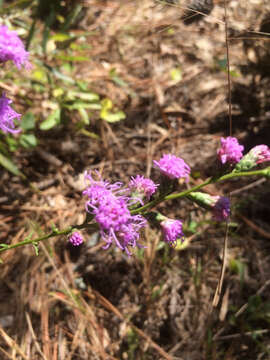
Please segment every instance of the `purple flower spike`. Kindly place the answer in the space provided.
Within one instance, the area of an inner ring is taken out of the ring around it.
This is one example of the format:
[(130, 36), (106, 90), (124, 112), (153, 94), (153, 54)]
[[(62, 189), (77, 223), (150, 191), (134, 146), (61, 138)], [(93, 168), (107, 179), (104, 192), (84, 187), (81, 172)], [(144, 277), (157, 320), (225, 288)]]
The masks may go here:
[(184, 160), (171, 154), (164, 154), (160, 160), (158, 161), (154, 161), (154, 164), (160, 169), (161, 173), (168, 177), (172, 179), (186, 178), (186, 181), (188, 181), (190, 172), (190, 167), (186, 164)]
[(83, 238), (81, 234), (79, 232), (75, 231), (76, 232), (73, 232), (71, 236), (69, 238), (69, 242), (74, 246), (78, 246), (82, 244), (83, 242)]
[(154, 183), (151, 179), (147, 178), (144, 178), (144, 176), (137, 175), (134, 179), (132, 176), (128, 186), (131, 193), (134, 198), (138, 198), (143, 205), (142, 198), (146, 197), (148, 201), (155, 192), (156, 190), (159, 185)]
[(228, 218), (230, 214), (230, 202), (229, 198), (220, 196), (213, 196), (214, 203), (213, 210), (213, 216), (214, 220), (219, 221), (226, 221)]
[(83, 194), (88, 196), (88, 200), (86, 203), (86, 210), (94, 216), (95, 221), (99, 224), (101, 236), (106, 243), (104, 250), (110, 247), (112, 243), (115, 243), (117, 247), (126, 252), (130, 256), (131, 254), (128, 247), (140, 246), (137, 242), (139, 238), (139, 232), (141, 228), (146, 226), (146, 220), (140, 215), (132, 215), (127, 207), (135, 201), (126, 195), (129, 191), (129, 189), (124, 189), (121, 183), (110, 184), (109, 182), (102, 180), (100, 174), (96, 173), (98, 180), (94, 180), (90, 172), (89, 174), (86, 174), (86, 178), (91, 184), (84, 190)]
[(244, 147), (243, 146), (239, 144), (237, 139), (233, 137), (229, 137), (225, 138), (221, 138), (221, 147), (217, 152), (218, 158), (221, 162), (223, 164), (227, 163), (227, 162), (231, 164), (235, 164), (239, 162), (243, 155), (242, 153), (244, 149)]
[(172, 246), (176, 246), (178, 238), (179, 240), (180, 238), (183, 243), (184, 239), (184, 235), (182, 229), (182, 223), (180, 220), (176, 220), (167, 218), (160, 223), (162, 229), (164, 240), (164, 241), (168, 243)]
[(13, 121), (15, 119), (20, 120), (21, 115), (16, 112), (9, 106), (12, 102), (11, 100), (5, 97), (4, 93), (0, 99), (0, 128), (3, 132), (8, 133), (8, 132), (12, 133), (16, 133), (20, 131), (20, 129), (14, 129), (15, 125)]
[(10, 31), (7, 26), (2, 25), (0, 28), (0, 62), (5, 62), (11, 59), (19, 70), (23, 64), (26, 68), (30, 68), (31, 66), (28, 60), (29, 54), (25, 49), (23, 43), (15, 31)]

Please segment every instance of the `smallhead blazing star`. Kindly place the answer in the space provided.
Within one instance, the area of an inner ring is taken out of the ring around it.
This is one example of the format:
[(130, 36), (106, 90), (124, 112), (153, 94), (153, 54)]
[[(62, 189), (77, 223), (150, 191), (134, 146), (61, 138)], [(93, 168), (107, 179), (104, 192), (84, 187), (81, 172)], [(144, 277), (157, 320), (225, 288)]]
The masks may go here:
[(225, 138), (221, 137), (221, 147), (217, 152), (218, 158), (222, 164), (228, 163), (231, 164), (235, 164), (239, 162), (243, 155), (242, 153), (244, 149), (244, 147), (243, 146), (239, 144), (237, 139), (233, 137), (229, 137)]
[(82, 193), (88, 197), (86, 204), (86, 210), (93, 215), (100, 228), (101, 237), (106, 243), (104, 250), (110, 247), (112, 243), (115, 243), (118, 248), (125, 251), (128, 255), (132, 255), (127, 247), (141, 247), (137, 242), (139, 239), (139, 232), (141, 228), (146, 226), (146, 221), (144, 217), (140, 215), (131, 215), (128, 206), (135, 202), (133, 199), (126, 195), (130, 190), (123, 188), (122, 183), (109, 184), (109, 182), (102, 180), (101, 175), (96, 173), (97, 180), (94, 180), (91, 173), (86, 173), (86, 179), (91, 183)]
[(77, 231), (76, 231), (72, 233), (69, 238), (69, 242), (74, 246), (78, 246), (82, 244), (83, 242), (83, 238), (81, 234)]
[(20, 70), (23, 64), (26, 68), (30, 68), (31, 66), (28, 60), (29, 54), (25, 49), (24, 44), (18, 36), (16, 32), (9, 30), (7, 26), (1, 25), (0, 28), (0, 62), (5, 62), (10, 60), (13, 61), (17, 68)]
[(245, 155), (237, 165), (235, 169), (235, 172), (240, 171), (245, 171), (249, 170), (254, 167), (258, 164), (265, 162), (270, 161), (270, 150), (268, 146), (263, 144), (254, 147)]
[(147, 200), (149, 200), (151, 196), (155, 193), (157, 188), (159, 185), (154, 183), (151, 179), (147, 178), (144, 178), (144, 176), (137, 175), (134, 179), (134, 177), (131, 177), (131, 179), (128, 185), (130, 191), (133, 197), (143, 204), (143, 200), (144, 196)]
[(213, 196), (214, 202), (213, 209), (212, 211), (214, 220), (219, 221), (226, 221), (228, 218), (230, 214), (230, 202), (229, 198), (220, 196)]
[(213, 219), (217, 221), (226, 221), (228, 218), (230, 214), (230, 203), (229, 198), (221, 196), (213, 196), (209, 194), (201, 192), (191, 192), (188, 196), (188, 198), (196, 203), (201, 206), (207, 209), (212, 211)]
[(182, 228), (182, 223), (180, 220), (176, 220), (168, 218), (166, 218), (166, 219), (160, 222), (160, 225), (162, 230), (163, 236), (163, 240), (169, 244), (171, 246), (176, 246), (177, 242), (180, 239), (182, 241), (184, 240), (184, 236)]
[(21, 116), (22, 115), (15, 112), (9, 105), (13, 102), (4, 95), (6, 94), (2, 94), (2, 96), (0, 99), (0, 128), (3, 132), (8, 133), (17, 133), (21, 130), (19, 129), (15, 129), (14, 119), (20, 120)]
[(187, 182), (188, 181), (190, 172), (190, 167), (186, 164), (184, 160), (171, 154), (164, 154), (160, 160), (158, 161), (154, 161), (154, 163), (159, 169), (163, 175), (171, 179), (176, 179), (185, 178)]

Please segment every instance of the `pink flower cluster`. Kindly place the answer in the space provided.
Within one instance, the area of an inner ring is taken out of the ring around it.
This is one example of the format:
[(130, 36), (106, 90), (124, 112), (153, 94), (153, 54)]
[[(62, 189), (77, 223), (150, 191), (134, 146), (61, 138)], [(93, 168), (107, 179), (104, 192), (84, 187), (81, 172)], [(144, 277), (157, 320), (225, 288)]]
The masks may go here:
[(148, 201), (152, 195), (156, 192), (157, 188), (159, 185), (154, 183), (151, 179), (145, 178), (143, 177), (145, 176), (138, 175), (134, 178), (132, 176), (128, 186), (131, 193), (134, 198), (137, 198), (143, 205), (143, 200), (141, 200), (145, 197)]
[(190, 168), (185, 162), (183, 159), (171, 154), (164, 154), (162, 158), (158, 161), (154, 161), (154, 163), (159, 170), (160, 170), (163, 175), (171, 179), (175, 179), (184, 178), (188, 181), (190, 172)]
[(19, 70), (23, 64), (26, 68), (30, 68), (30, 64), (28, 60), (29, 54), (25, 49), (24, 45), (19, 37), (15, 31), (10, 31), (7, 26), (2, 25), (0, 28), (0, 62), (5, 62), (11, 59)]
[(69, 238), (69, 242), (74, 246), (78, 246), (82, 244), (83, 242), (83, 238), (81, 234), (77, 231), (76, 231), (74, 232), (73, 232)]
[[(0, 63), (12, 60), (18, 69), (22, 69), (21, 68), (23, 64), (26, 68), (31, 68), (29, 61), (28, 62), (29, 53), (26, 51), (23, 43), (15, 31), (10, 31), (7, 26), (0, 25)], [(21, 131), (15, 128), (14, 119), (20, 120), (21, 114), (16, 113), (9, 105), (13, 102), (3, 94), (0, 100), (0, 128), (3, 132), (8, 133), (15, 133)]]
[(221, 162), (223, 164), (227, 163), (232, 164), (236, 164), (235, 171), (245, 171), (249, 170), (256, 165), (270, 160), (270, 150), (268, 146), (263, 144), (253, 147), (248, 153), (243, 156), (244, 147), (238, 143), (237, 139), (233, 137), (228, 137), (226, 138), (221, 138), (221, 146), (217, 152), (218, 158)]
[(168, 218), (160, 222), (160, 224), (163, 234), (163, 240), (172, 246), (176, 246), (177, 242), (180, 239), (183, 243), (184, 237), (184, 236), (182, 228), (182, 221)]
[(6, 94), (2, 94), (2, 96), (0, 99), (0, 128), (3, 132), (7, 133), (8, 132), (12, 133), (16, 133), (20, 131), (20, 129), (15, 129), (14, 119), (20, 120), (21, 116), (22, 115), (18, 113), (11, 108), (10, 105), (13, 102), (4, 95)]
[(118, 248), (125, 251), (129, 256), (131, 254), (128, 248), (133, 247), (140, 246), (137, 242), (139, 238), (139, 233), (140, 229), (146, 226), (146, 221), (144, 217), (140, 215), (131, 215), (128, 206), (132, 204), (132, 199), (127, 194), (128, 190), (123, 188), (122, 183), (116, 183), (112, 184), (102, 179), (99, 173), (96, 173), (97, 181), (92, 177), (91, 173), (86, 173), (86, 178), (90, 183), (88, 187), (84, 190), (83, 195), (87, 195), (88, 199), (86, 203), (86, 210), (94, 216), (95, 221), (99, 224), (101, 236), (106, 243), (104, 250), (110, 247), (112, 243), (115, 243)]
[(233, 137), (229, 137), (225, 138), (221, 137), (221, 148), (217, 151), (218, 158), (221, 162), (223, 164), (227, 163), (231, 164), (235, 164), (239, 162), (243, 155), (242, 153), (244, 149), (244, 147), (243, 146), (239, 144), (237, 139)]

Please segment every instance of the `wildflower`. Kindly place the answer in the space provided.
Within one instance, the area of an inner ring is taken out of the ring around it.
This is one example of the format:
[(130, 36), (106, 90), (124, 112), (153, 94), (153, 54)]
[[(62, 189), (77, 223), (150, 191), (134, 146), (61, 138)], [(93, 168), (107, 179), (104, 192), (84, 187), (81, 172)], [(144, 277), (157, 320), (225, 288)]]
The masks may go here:
[(243, 146), (239, 144), (237, 139), (233, 137), (229, 137), (225, 138), (221, 138), (221, 147), (217, 152), (218, 158), (221, 162), (223, 164), (227, 163), (227, 162), (231, 164), (235, 164), (239, 162), (243, 155), (242, 153), (244, 149), (244, 147)]
[(161, 173), (170, 178), (171, 179), (185, 178), (187, 182), (189, 177), (190, 171), (190, 167), (186, 164), (184, 160), (171, 154), (164, 154), (160, 160), (158, 161), (154, 161), (154, 164), (160, 169)]
[(258, 164), (263, 162), (270, 161), (270, 150), (268, 146), (266, 145), (259, 145), (254, 147), (241, 159), (241, 160), (237, 165), (235, 171), (245, 171), (249, 170)]
[(82, 244), (83, 242), (83, 238), (81, 234), (77, 231), (73, 232), (71, 236), (69, 238), (69, 242), (74, 246), (78, 246)]
[(227, 197), (219, 196), (213, 196), (209, 194), (201, 192), (191, 192), (188, 196), (189, 199), (195, 202), (201, 206), (207, 209), (212, 211), (213, 217), (214, 220), (219, 221), (226, 221), (230, 213), (230, 202), (228, 198)]
[(8, 132), (12, 133), (16, 133), (20, 131), (20, 129), (14, 129), (15, 125), (13, 121), (15, 119), (19, 120), (21, 116), (21, 115), (16, 112), (9, 106), (12, 102), (13, 101), (4, 96), (6, 95), (2, 93), (2, 97), (0, 99), (0, 128), (3, 132), (7, 133)]
[(166, 218), (166, 219), (160, 222), (160, 224), (163, 234), (164, 241), (168, 243), (172, 246), (174, 246), (177, 244), (177, 240), (180, 239), (183, 243), (184, 239), (184, 235), (182, 229), (182, 223), (180, 220), (176, 220), (168, 218)]
[(141, 228), (146, 226), (146, 220), (140, 215), (131, 215), (128, 206), (134, 201), (127, 195), (128, 189), (124, 189), (122, 184), (120, 182), (112, 184), (102, 179), (99, 173), (96, 173), (99, 180), (94, 180), (90, 173), (86, 174), (86, 179), (90, 181), (90, 185), (84, 190), (83, 194), (88, 196), (88, 200), (86, 203), (86, 210), (94, 216), (95, 221), (99, 224), (101, 236), (106, 243), (103, 249), (107, 249), (113, 243), (122, 250), (126, 251), (127, 254), (130, 255), (129, 246), (133, 247), (140, 246), (137, 242), (139, 238), (139, 231)]
[(228, 218), (230, 214), (230, 202), (229, 198), (220, 196), (213, 196), (214, 201), (213, 212), (213, 216), (214, 220), (219, 221), (226, 221)]
[(2, 25), (0, 28), (0, 62), (5, 62), (11, 59), (19, 70), (23, 64), (26, 68), (30, 68), (30, 64), (28, 60), (29, 54), (25, 49), (23, 43), (15, 31), (10, 31), (7, 26)]
[(128, 186), (130, 191), (135, 199), (137, 199), (143, 204), (142, 200), (145, 196), (146, 197), (148, 201), (155, 192), (156, 190), (159, 185), (154, 183), (151, 179), (145, 178), (144, 177), (144, 176), (137, 175), (134, 179), (132, 176)]

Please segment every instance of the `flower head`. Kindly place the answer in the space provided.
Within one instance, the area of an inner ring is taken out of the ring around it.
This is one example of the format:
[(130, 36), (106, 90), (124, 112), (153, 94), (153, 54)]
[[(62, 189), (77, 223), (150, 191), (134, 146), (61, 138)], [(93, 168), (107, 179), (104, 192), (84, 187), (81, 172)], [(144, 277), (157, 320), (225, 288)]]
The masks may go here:
[(221, 138), (221, 147), (217, 152), (218, 158), (221, 162), (223, 164), (227, 163), (227, 162), (231, 164), (235, 164), (239, 162), (243, 155), (242, 153), (244, 149), (244, 147), (243, 146), (239, 144), (237, 139), (233, 137), (229, 137), (225, 138)]
[(26, 68), (30, 68), (30, 64), (28, 60), (29, 54), (25, 49), (23, 43), (15, 31), (10, 31), (7, 26), (2, 25), (0, 28), (0, 62), (5, 62), (11, 59), (19, 70), (23, 64)]
[(266, 145), (258, 145), (251, 149), (250, 152), (251, 156), (253, 156), (256, 162), (256, 164), (262, 163), (268, 161), (270, 161), (270, 150), (268, 146)]
[(237, 165), (235, 171), (245, 171), (249, 170), (258, 164), (268, 161), (270, 161), (270, 150), (268, 146), (266, 145), (259, 145), (254, 147), (241, 159), (241, 160)]
[(186, 164), (184, 160), (171, 154), (164, 154), (160, 160), (158, 161), (154, 161), (154, 164), (160, 169), (161, 173), (170, 178), (171, 179), (185, 178), (187, 182), (189, 177), (190, 171), (190, 167)]
[(144, 178), (144, 176), (137, 175), (134, 179), (132, 176), (128, 186), (131, 193), (134, 198), (138, 198), (143, 204), (142, 199), (142, 198), (146, 197), (149, 201), (150, 198), (155, 192), (159, 184), (155, 184), (152, 180), (148, 178)]
[(69, 242), (74, 246), (78, 246), (82, 244), (83, 242), (83, 238), (81, 234), (77, 231), (76, 231), (74, 232), (73, 232), (69, 238)]
[(226, 221), (230, 213), (230, 202), (228, 198), (227, 197), (217, 196), (213, 196), (209, 194), (201, 192), (191, 192), (188, 196), (189, 199), (195, 202), (199, 205), (207, 209), (212, 211), (213, 217), (214, 220), (219, 221)]
[(220, 196), (213, 196), (214, 201), (213, 210), (213, 216), (214, 220), (219, 221), (226, 221), (228, 218), (230, 214), (230, 202), (229, 198)]
[(99, 225), (102, 238), (106, 243), (104, 248), (107, 249), (114, 242), (121, 250), (125, 250), (128, 255), (130, 255), (128, 247), (141, 246), (136, 242), (139, 238), (139, 230), (146, 225), (146, 220), (140, 215), (131, 215), (128, 206), (132, 203), (132, 199), (126, 195), (129, 189), (124, 189), (121, 183), (110, 184), (109, 182), (102, 180), (100, 174), (96, 173), (98, 180), (94, 180), (91, 173), (86, 174), (86, 178), (91, 184), (84, 190), (83, 194), (87, 196), (88, 200), (86, 203), (86, 210), (93, 215), (95, 220)]
[(161, 227), (162, 229), (164, 241), (170, 244), (170, 245), (175, 246), (177, 242), (178, 239), (184, 240), (184, 235), (182, 229), (182, 223), (180, 220), (176, 220), (167, 218), (166, 219), (160, 222)]
[(15, 119), (20, 119), (21, 115), (16, 112), (9, 106), (12, 102), (11, 100), (4, 96), (6, 95), (4, 93), (0, 99), (0, 128), (3, 132), (7, 133), (8, 132), (12, 133), (16, 133), (20, 131), (20, 129), (14, 129), (15, 125), (13, 121)]

